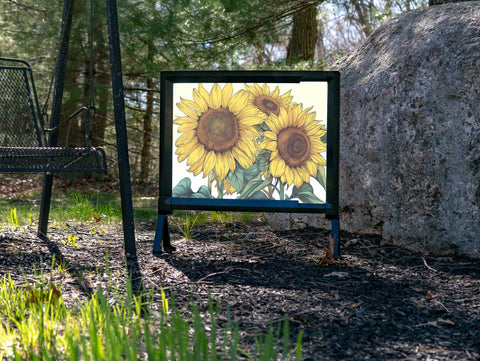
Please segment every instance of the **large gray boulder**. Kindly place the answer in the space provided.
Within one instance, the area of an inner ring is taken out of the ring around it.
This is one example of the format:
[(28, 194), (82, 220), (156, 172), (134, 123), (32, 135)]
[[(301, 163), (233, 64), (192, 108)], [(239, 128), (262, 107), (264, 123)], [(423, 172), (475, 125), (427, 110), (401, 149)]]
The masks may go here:
[(341, 134), (340, 199), (342, 210), (342, 228), (352, 231), (380, 232), (386, 241), (433, 253), (460, 253), (480, 257), (480, 1), (433, 6), (427, 9), (408, 12), (392, 19), (375, 31), (360, 48), (337, 62), (332, 69), (341, 71)]
[[(341, 71), (341, 131), (340, 186), (341, 228), (348, 231), (381, 233), (388, 242), (431, 253), (480, 255), (480, 1), (433, 6), (427, 9), (412, 11), (395, 17), (376, 30), (359, 49), (338, 61), (331, 69)], [(323, 216), (277, 214), (268, 217), (273, 228), (299, 228), (305, 225), (328, 226)]]

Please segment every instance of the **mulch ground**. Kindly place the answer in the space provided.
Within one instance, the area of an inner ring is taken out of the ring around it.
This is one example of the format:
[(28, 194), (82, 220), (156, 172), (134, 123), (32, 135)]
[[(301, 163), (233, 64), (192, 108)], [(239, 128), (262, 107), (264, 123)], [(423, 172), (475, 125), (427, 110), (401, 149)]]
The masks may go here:
[[(332, 263), (325, 262), (325, 251), (328, 246), (328, 230), (308, 228), (297, 231), (276, 232), (260, 219), (247, 223), (229, 222), (198, 225), (191, 239), (182, 238), (178, 229), (171, 227), (172, 241), (177, 250), (158, 258), (152, 255), (155, 223), (136, 224), (137, 258), (128, 264), (134, 274), (134, 285), (142, 284), (148, 289), (155, 287), (153, 308), (161, 309), (160, 286), (177, 308), (186, 313), (190, 312), (192, 304), (207, 314), (210, 300), (219, 305), (219, 323), (226, 322), (227, 308), (241, 331), (240, 345), (247, 351), (252, 347), (255, 333), (267, 331), (271, 325), (288, 318), (292, 342), (303, 331), (303, 360), (480, 360), (480, 260), (463, 257), (444, 257), (426, 256), (402, 248), (383, 245), (381, 236), (341, 232), (342, 258)], [(38, 239), (35, 229), (0, 230), (0, 276), (9, 274), (20, 283), (28, 282), (41, 272), (60, 285), (66, 304), (87, 298), (101, 286), (106, 288), (113, 283), (122, 289), (126, 282), (126, 263), (121, 226), (104, 225), (100, 222), (79, 226), (71, 225), (66, 229), (50, 229), (48, 239)], [(41, 185), (41, 179), (14, 177), (0, 182), (0, 197), (12, 199)], [(74, 189), (111, 191), (119, 186), (104, 182), (100, 185), (94, 180), (75, 184)], [(155, 186), (145, 185), (136, 192), (156, 194)], [(68, 236), (76, 236), (76, 247), (68, 243)], [(72, 189), (67, 183), (64, 188)]]
[[(250, 349), (255, 331), (266, 331), (270, 325), (289, 318), (292, 341), (303, 331), (303, 360), (480, 360), (480, 260), (464, 258), (423, 256), (401, 248), (384, 246), (380, 237), (375, 235), (342, 233), (343, 254), (340, 260), (325, 265), (324, 250), (327, 245), (328, 230), (308, 228), (299, 231), (275, 232), (260, 220), (246, 223), (219, 223), (195, 227), (195, 236), (187, 240), (171, 229), (172, 241), (178, 251), (158, 258), (151, 255), (155, 224), (139, 224), (136, 230), (138, 265), (135, 281), (142, 281), (147, 288), (156, 287), (154, 308), (160, 308), (160, 285), (178, 308), (188, 312), (193, 304), (208, 313), (209, 298), (220, 304), (220, 320), (225, 319), (228, 307), (232, 318), (240, 325), (242, 348)], [(36, 238), (34, 229), (0, 231), (0, 275), (11, 274), (15, 280), (23, 282), (42, 270), (61, 286), (66, 303), (90, 296), (102, 283), (115, 282), (122, 287), (125, 283), (125, 260), (121, 227), (71, 226), (65, 230), (51, 229), (47, 240)], [(77, 236), (78, 249), (66, 243), (69, 235)], [(56, 265), (50, 275), (53, 254), (62, 265), (63, 271)]]

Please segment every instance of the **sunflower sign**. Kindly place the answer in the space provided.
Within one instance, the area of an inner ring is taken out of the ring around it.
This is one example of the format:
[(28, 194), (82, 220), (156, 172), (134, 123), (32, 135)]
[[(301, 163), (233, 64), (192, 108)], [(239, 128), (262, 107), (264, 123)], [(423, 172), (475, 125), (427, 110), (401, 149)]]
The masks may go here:
[(205, 209), (298, 212), (324, 212), (331, 218), (338, 217), (338, 113), (339, 74), (335, 72), (257, 72), (236, 71), (232, 72), (163, 72), (161, 79), (161, 137), (159, 214), (168, 214), (174, 209)]
[[(178, 197), (257, 199), (276, 199), (280, 200), (297, 199), (302, 202), (313, 203), (324, 203), (326, 152), (326, 84), (317, 84), (317, 96), (324, 92), (324, 104), (317, 104), (318, 111), (303, 102), (295, 102), (292, 84), (283, 84), (284, 91), (277, 85), (264, 83), (238, 84), (201, 83), (194, 86), (190, 84), (180, 84), (174, 88), (174, 97), (177, 101), (174, 108), (173, 132), (175, 156), (180, 166), (174, 169), (175, 182), (171, 195)], [(312, 97), (307, 91), (305, 96)]]

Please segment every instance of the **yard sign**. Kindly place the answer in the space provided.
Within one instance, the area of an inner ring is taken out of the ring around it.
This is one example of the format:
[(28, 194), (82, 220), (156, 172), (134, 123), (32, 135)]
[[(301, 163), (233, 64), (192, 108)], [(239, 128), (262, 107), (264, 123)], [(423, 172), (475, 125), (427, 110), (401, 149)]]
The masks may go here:
[(338, 256), (338, 231), (339, 91), (339, 72), (227, 71), (203, 71), (199, 72), (161, 72), (160, 183), (158, 209), (159, 215), (153, 253), (158, 254), (164, 250), (171, 248), (168, 232), (167, 216), (175, 209), (274, 212), (323, 213), (332, 221), (332, 236), (335, 240), (335, 256)]

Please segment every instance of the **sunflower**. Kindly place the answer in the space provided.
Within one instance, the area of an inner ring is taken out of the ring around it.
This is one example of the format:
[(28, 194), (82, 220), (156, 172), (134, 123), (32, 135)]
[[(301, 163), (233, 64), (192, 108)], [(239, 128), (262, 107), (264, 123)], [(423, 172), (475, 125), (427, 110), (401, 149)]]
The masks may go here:
[(293, 97), (289, 95), (291, 91), (289, 91), (280, 96), (280, 91), (278, 85), (272, 93), (269, 87), (265, 84), (261, 87), (256, 83), (252, 86), (245, 84), (245, 86), (249, 93), (249, 99), (252, 103), (257, 108), (268, 116), (271, 114), (279, 115), (280, 109), (288, 107)]
[(261, 143), (262, 148), (272, 152), (270, 156), (269, 170), (272, 176), (280, 178), (283, 183), (289, 185), (293, 184), (298, 188), (304, 183), (309, 183), (311, 175), (316, 178), (319, 166), (325, 166), (326, 162), (320, 153), (326, 151), (326, 146), (319, 138), (327, 133), (323, 125), (318, 123), (315, 119), (316, 112), (309, 112), (311, 108), (304, 110), (302, 104), (297, 104), (285, 109), (281, 108), (278, 116), (274, 115), (270, 117), (265, 121), (270, 130), (264, 133), (266, 139)]
[(177, 107), (186, 115), (176, 119), (173, 123), (179, 125), (178, 132), (183, 133), (176, 142), (178, 161), (182, 162), (186, 159), (191, 172), (196, 176), (203, 172), (204, 178), (214, 170), (217, 182), (221, 182), (227, 175), (229, 171), (235, 171), (237, 161), (245, 170), (253, 164), (257, 150), (257, 143), (253, 140), (259, 135), (254, 125), (261, 124), (266, 116), (248, 102), (248, 92), (240, 91), (231, 96), (233, 92), (232, 83), (227, 83), (222, 90), (216, 82), (209, 93), (200, 83), (198, 89), (193, 89), (193, 101), (181, 98), (181, 102), (177, 103)]

